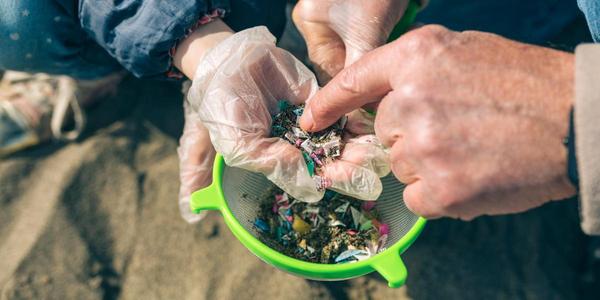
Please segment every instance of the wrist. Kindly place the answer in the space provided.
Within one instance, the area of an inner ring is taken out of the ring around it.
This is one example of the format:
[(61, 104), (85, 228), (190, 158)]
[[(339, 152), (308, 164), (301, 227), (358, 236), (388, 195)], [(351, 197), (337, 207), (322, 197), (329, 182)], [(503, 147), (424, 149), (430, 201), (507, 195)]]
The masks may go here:
[(199, 64), (203, 57), (212, 49), (221, 42), (234, 34), (233, 30), (226, 25), (222, 20), (218, 19), (202, 26), (193, 32), (179, 44), (173, 57), (173, 62), (176, 67), (189, 78), (193, 79), (194, 75)]
[[(561, 92), (555, 95), (554, 101), (555, 105), (551, 114), (555, 114), (554, 122), (556, 122), (559, 134), (558, 138), (562, 140), (562, 148), (560, 152), (564, 162), (562, 169), (562, 175), (558, 186), (562, 186), (561, 192), (559, 198), (566, 198), (575, 194), (577, 190), (577, 186), (570, 175), (573, 167), (571, 157), (574, 153), (574, 144), (570, 143), (574, 141), (574, 135), (572, 132), (572, 122), (575, 93), (574, 89), (575, 81), (574, 75), (575, 65), (573, 54), (561, 52), (557, 59), (559, 63), (555, 73), (560, 77), (555, 79), (558, 85), (562, 85)], [(550, 95), (549, 99), (554, 98)]]

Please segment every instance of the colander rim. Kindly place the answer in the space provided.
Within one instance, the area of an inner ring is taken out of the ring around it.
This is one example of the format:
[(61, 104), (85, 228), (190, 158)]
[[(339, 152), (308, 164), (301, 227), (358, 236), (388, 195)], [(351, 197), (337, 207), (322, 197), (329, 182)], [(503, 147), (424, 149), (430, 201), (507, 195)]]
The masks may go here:
[[(426, 222), (425, 218), (419, 217), (404, 236), (385, 250), (367, 259), (357, 262), (341, 264), (324, 264), (308, 262), (290, 257), (273, 249), (259, 240), (252, 233), (245, 229), (241, 222), (235, 217), (225, 200), (222, 186), (223, 182), (223, 175), (226, 165), (222, 156), (218, 154), (215, 158), (213, 173), (213, 183), (206, 189), (212, 189), (211, 205), (204, 205), (212, 209), (220, 211), (230, 230), (243, 245), (262, 260), (278, 268), (283, 269), (292, 273), (308, 277), (329, 279), (353, 277), (368, 273), (374, 270), (373, 265), (382, 260), (389, 260), (391, 256), (399, 257), (416, 239), (419, 235), (424, 227)], [(192, 195), (192, 206), (194, 211), (199, 212), (198, 205), (194, 206), (194, 198), (199, 198)], [(205, 196), (202, 201), (207, 201)]]

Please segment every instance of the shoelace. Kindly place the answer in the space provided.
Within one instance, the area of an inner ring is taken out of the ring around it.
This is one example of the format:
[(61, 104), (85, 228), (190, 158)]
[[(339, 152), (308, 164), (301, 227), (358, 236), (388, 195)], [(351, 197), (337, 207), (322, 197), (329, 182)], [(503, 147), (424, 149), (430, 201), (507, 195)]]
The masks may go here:
[[(86, 124), (86, 118), (84, 113), (77, 98), (76, 93), (77, 87), (74, 79), (64, 76), (57, 77), (58, 84), (57, 89), (57, 96), (55, 105), (53, 109), (50, 126), (52, 134), (55, 139), (70, 141), (77, 139), (81, 134)], [(70, 130), (62, 130), (65, 124), (67, 113), (70, 107), (73, 114), (74, 128)]]

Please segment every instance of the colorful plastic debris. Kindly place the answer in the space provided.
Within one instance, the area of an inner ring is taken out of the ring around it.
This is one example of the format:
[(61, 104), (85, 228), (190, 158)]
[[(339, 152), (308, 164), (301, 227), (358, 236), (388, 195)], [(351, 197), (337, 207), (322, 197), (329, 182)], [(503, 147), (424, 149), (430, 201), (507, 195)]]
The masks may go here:
[(351, 214), (354, 226), (356, 227), (360, 227), (362, 217), (363, 217), (362, 213), (357, 209), (353, 207), (351, 207), (350, 210), (351, 210)]
[(310, 232), (311, 228), (311, 226), (306, 222), (296, 215), (293, 220), (292, 227), (296, 232), (302, 235), (302, 234), (306, 234)]
[(328, 178), (316, 175), (312, 177), (318, 190), (324, 190), (332, 186), (332, 181)]
[(309, 174), (311, 177), (314, 176), (315, 172), (315, 166), (314, 162), (310, 157), (309, 155), (304, 152), (301, 154), (303, 154), (305, 161), (306, 162)]
[(333, 192), (329, 190), (322, 200), (316, 203), (305, 203), (296, 200), (277, 188), (267, 191), (253, 226), (257, 229), (261, 241), (272, 248), (288, 256), (311, 262), (328, 264), (339, 263), (350, 263), (368, 258), (384, 250), (388, 235), (381, 235), (380, 232), (389, 232), (389, 228), (386, 224), (379, 221), (377, 211), (373, 206), (369, 212), (364, 209), (364, 201)]
[(378, 229), (380, 234), (381, 235), (385, 235), (389, 234), (389, 226), (387, 224), (383, 223), (381, 223)]
[(376, 201), (364, 201), (362, 205), (362, 209), (365, 211), (369, 212), (370, 211), (375, 207), (376, 203)]
[(267, 232), (266, 233), (270, 232), (270, 228), (268, 224), (262, 219), (259, 219), (257, 218), (254, 223), (254, 226), (263, 232)]
[(351, 249), (350, 249), (343, 252), (338, 256), (335, 258), (335, 262), (338, 263), (348, 262), (353, 261), (359, 261), (367, 258), (371, 255), (370, 254), (367, 250)]
[(372, 228), (372, 222), (369, 220), (368, 220), (364, 222), (360, 225), (360, 230), (367, 230), (371, 228)]
[[(322, 168), (328, 163), (338, 158), (341, 154), (344, 144), (342, 137), (347, 118), (343, 117), (337, 122), (331, 126), (321, 131), (312, 133), (307, 132), (301, 129), (298, 123), (301, 116), (304, 110), (304, 105), (295, 106), (283, 100), (279, 102), (279, 112), (273, 116), (271, 135), (285, 140), (296, 147), (302, 152), (311, 177), (322, 173)], [(319, 190), (323, 190), (332, 185), (327, 180), (319, 179), (314, 181)]]
[(346, 227), (346, 223), (345, 225), (342, 221), (338, 220), (332, 220), (329, 224), (329, 226), (336, 227), (334, 226), (339, 226)]
[(345, 203), (341, 205), (334, 210), (337, 213), (342, 213), (342, 214), (347, 212), (348, 208), (350, 205), (350, 203), (349, 202), (345, 202)]

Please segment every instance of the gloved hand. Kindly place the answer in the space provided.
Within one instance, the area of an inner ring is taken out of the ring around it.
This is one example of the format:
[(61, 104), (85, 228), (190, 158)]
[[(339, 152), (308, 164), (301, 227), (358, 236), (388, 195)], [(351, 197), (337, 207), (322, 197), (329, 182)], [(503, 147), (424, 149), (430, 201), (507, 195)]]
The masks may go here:
[(375, 135), (374, 128), (374, 117), (362, 109), (357, 109), (347, 115), (348, 119), (347, 124), (345, 129), (346, 133), (344, 137), (345, 146), (340, 159), (326, 166), (324, 170), (324, 176), (327, 178), (332, 178), (332, 185), (330, 189), (336, 191), (364, 200), (374, 200), (378, 198), (383, 188), (379, 178), (387, 175), (391, 172), (388, 152), (382, 145), (379, 140)]
[(313, 63), (319, 78), (323, 83), (327, 82), (341, 70), (354, 62), (367, 52), (384, 44), (395, 26), (403, 15), (410, 0), (379, 0), (375, 1), (355, 0), (300, 0), (295, 7), (292, 15), (294, 22), (306, 41), (310, 59)]
[(210, 141), (208, 132), (196, 113), (191, 110), (187, 102), (184, 105), (185, 124), (183, 133), (180, 139), (180, 144), (178, 151), (180, 166), (180, 180), (179, 205), (181, 216), (190, 223), (194, 223), (200, 220), (204, 215), (193, 214), (190, 210), (190, 197), (192, 193), (211, 184), (212, 180), (212, 169), (214, 160), (216, 153)]
[[(263, 27), (256, 27), (238, 33), (230, 37), (211, 50), (200, 62), (188, 96), (188, 101), (192, 112), (196, 113), (208, 131), (213, 145), (218, 152), (222, 154), (228, 165), (261, 173), (293, 197), (308, 202), (314, 202), (322, 199), (323, 191), (317, 190), (314, 180), (309, 174), (301, 152), (292, 145), (282, 139), (270, 137), (272, 116), (277, 112), (279, 100), (284, 99), (294, 104), (300, 104), (315, 93), (318, 87), (315, 77), (306, 67), (289, 53), (275, 46), (275, 38)], [(359, 138), (348, 143), (340, 160), (327, 166), (324, 175), (333, 181), (333, 189), (364, 199), (374, 200), (381, 191), (380, 173), (387, 173), (381, 165), (387, 165), (385, 152), (378, 144)]]

